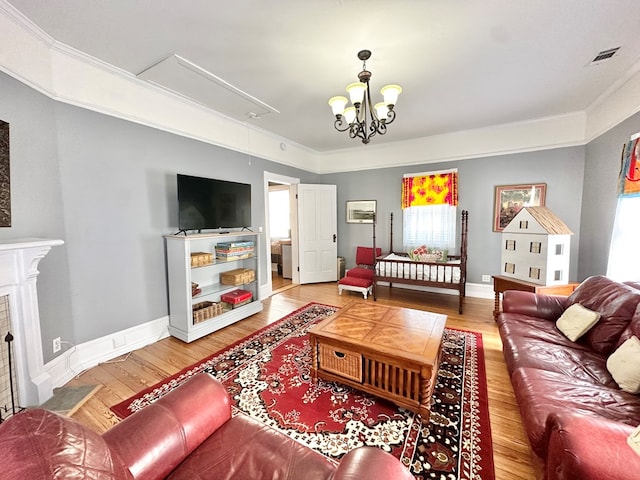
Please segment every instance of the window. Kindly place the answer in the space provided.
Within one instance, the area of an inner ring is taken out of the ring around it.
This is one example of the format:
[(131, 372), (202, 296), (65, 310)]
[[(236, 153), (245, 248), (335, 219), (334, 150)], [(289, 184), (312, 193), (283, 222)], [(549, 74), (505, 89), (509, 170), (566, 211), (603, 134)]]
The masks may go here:
[(511, 263), (505, 263), (504, 268), (505, 273), (514, 274), (515, 274), (515, 264)]
[(457, 207), (446, 205), (434, 205), (430, 206), (421, 206), (405, 208), (403, 211), (403, 243), (406, 250), (412, 247), (423, 245), (435, 248), (454, 250), (456, 245), (456, 221)]
[(530, 267), (529, 272), (529, 277), (533, 279), (539, 280), (540, 278), (540, 272), (541, 274), (540, 268), (532, 267)]
[(554, 281), (559, 281), (563, 280), (562, 270), (556, 270), (554, 273)]
[(607, 276), (618, 281), (627, 281), (640, 280), (640, 257), (637, 253), (638, 247), (638, 238), (640, 238), (640, 224), (637, 220), (640, 209), (640, 196), (633, 197), (622, 197), (618, 199), (618, 203), (610, 248), (607, 272)]
[(537, 254), (541, 253), (541, 242), (530, 242), (530, 253), (537, 253)]
[(514, 240), (506, 240), (505, 249), (515, 251), (516, 249), (516, 241)]
[(562, 244), (556, 244), (555, 247), (555, 254), (558, 255), (563, 255), (564, 251), (564, 245)]
[(524, 220), (519, 222), (519, 228), (524, 230), (528, 229), (528, 221)]
[(274, 189), (269, 191), (269, 216), (270, 236), (273, 238), (290, 238), (290, 215), (289, 190), (287, 186), (282, 187), (284, 188)]
[(618, 202), (609, 252), (609, 258), (607, 270), (607, 276), (618, 281), (629, 281), (640, 280), (640, 257), (637, 253), (640, 234), (640, 224), (637, 220), (640, 209), (640, 132), (630, 138), (623, 151), (618, 190)]
[(433, 248), (454, 250), (456, 246), (457, 190), (457, 170), (453, 170), (404, 175), (402, 190), (403, 224), (403, 245), (406, 250), (423, 245)]

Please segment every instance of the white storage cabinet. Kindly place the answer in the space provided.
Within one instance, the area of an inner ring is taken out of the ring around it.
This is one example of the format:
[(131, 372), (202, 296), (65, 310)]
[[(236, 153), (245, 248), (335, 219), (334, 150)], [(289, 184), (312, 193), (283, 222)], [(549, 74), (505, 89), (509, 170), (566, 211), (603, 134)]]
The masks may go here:
[[(261, 234), (251, 232), (239, 233), (217, 234), (172, 235), (165, 236), (166, 242), (170, 311), (169, 334), (185, 342), (190, 342), (261, 311), (263, 307), (259, 294), (259, 271), (260, 265), (258, 256), (261, 251)], [(193, 306), (205, 301), (220, 302), (221, 295), (237, 289), (250, 290), (253, 298), (251, 302), (196, 323), (193, 318)], [(254, 241), (253, 254), (247, 258), (235, 260), (222, 260), (216, 258), (215, 246), (222, 242), (245, 242)], [(241, 268), (255, 270), (255, 279), (247, 284), (234, 286), (220, 284), (221, 273)], [(213, 263), (203, 266), (191, 267), (191, 252), (204, 252), (212, 254)], [(192, 297), (191, 282), (199, 283), (200, 293)]]

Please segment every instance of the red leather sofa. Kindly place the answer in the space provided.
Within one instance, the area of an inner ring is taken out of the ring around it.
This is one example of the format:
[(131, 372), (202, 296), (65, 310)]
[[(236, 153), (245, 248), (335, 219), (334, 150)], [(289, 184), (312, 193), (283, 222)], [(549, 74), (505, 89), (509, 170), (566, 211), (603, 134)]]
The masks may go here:
[(203, 372), (151, 405), (125, 419), (100, 436), (74, 420), (42, 409), (28, 410), (12, 417), (0, 425), (0, 439), (2, 462), (0, 480), (79, 479), (187, 479), (191, 480), (208, 479), (331, 479), (335, 480), (378, 479), (414, 479), (407, 469), (394, 457), (374, 447), (360, 447), (347, 454), (337, 466), (318, 453), (300, 444), (283, 434), (242, 415), (232, 417), (229, 397), (224, 386)]
[[(503, 298), (503, 310), (498, 319), (504, 355), (521, 413), (522, 421), (532, 449), (538, 477), (550, 480), (594, 480), (613, 479), (620, 480), (640, 478), (640, 458), (627, 443), (627, 438), (640, 422), (640, 396), (622, 391), (606, 368), (607, 359), (616, 348), (633, 335), (640, 337), (640, 284), (617, 282), (602, 276), (587, 278), (568, 298), (520, 291), (506, 291)], [(556, 321), (568, 307), (578, 302), (588, 309), (601, 313), (600, 321), (574, 343), (556, 328)]]

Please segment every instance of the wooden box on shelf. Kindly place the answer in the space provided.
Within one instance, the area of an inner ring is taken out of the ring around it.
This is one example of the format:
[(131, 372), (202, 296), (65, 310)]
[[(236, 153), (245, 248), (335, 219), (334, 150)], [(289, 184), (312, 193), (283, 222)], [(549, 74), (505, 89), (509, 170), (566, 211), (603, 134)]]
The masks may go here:
[(220, 283), (227, 285), (235, 286), (247, 284), (255, 280), (255, 271), (251, 269), (243, 268), (236, 269), (224, 272), (220, 274)]
[(213, 263), (213, 254), (205, 252), (194, 252), (190, 254), (191, 258), (191, 267), (196, 267), (208, 265)]
[(252, 302), (253, 298), (252, 292), (246, 290), (239, 289), (223, 294), (220, 298), (223, 304), (224, 304), (231, 309), (235, 309)]
[(204, 301), (193, 305), (193, 320), (194, 324), (199, 323), (223, 313), (223, 304), (209, 301)]

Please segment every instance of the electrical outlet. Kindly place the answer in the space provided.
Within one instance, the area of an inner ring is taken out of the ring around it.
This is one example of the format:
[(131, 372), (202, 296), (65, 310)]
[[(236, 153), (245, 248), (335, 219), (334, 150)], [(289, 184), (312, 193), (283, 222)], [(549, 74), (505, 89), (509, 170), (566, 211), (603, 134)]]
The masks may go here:
[(53, 353), (56, 353), (60, 351), (61, 349), (61, 338), (59, 337), (53, 339)]
[(491, 276), (489, 275), (482, 275), (482, 282), (485, 283), (490, 283), (491, 281)]

